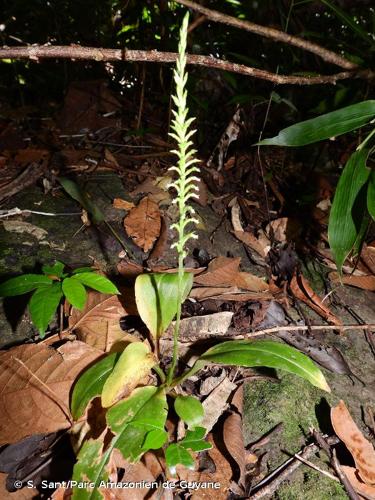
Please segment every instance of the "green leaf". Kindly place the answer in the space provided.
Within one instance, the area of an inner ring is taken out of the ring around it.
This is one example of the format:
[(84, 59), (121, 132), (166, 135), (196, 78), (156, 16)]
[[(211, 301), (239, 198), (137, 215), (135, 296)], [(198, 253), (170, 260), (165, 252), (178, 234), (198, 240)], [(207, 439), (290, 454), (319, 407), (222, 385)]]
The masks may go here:
[(352, 250), (355, 245), (359, 234), (363, 231), (362, 222), (366, 213), (366, 193), (364, 190), (369, 177), (370, 171), (366, 166), (366, 161), (369, 153), (369, 149), (363, 149), (352, 154), (349, 159), (340, 177), (334, 198), (330, 213), (328, 229), (328, 236), (330, 247), (334, 256), (339, 273), (341, 273), (342, 266), (346, 258)]
[(375, 220), (375, 171), (372, 171), (370, 175), (367, 193), (367, 205), (368, 211), (372, 218)]
[(193, 428), (197, 425), (203, 420), (204, 414), (204, 410), (202, 405), (200, 401), (196, 398), (192, 396), (178, 396), (174, 402), (174, 407), (177, 414), (188, 426), (189, 428)]
[[(115, 436), (113, 446), (119, 450), (125, 458), (132, 462), (137, 461), (149, 448), (145, 444), (152, 445), (156, 442), (158, 449), (167, 439), (167, 434), (164, 429), (167, 416), (167, 403), (164, 391), (154, 386), (148, 386), (135, 389), (129, 397), (119, 402), (109, 409), (106, 417), (108, 425)], [(155, 431), (158, 432), (159, 439), (155, 439)], [(148, 438), (150, 432), (154, 433)]]
[(78, 201), (81, 205), (91, 216), (94, 224), (98, 224), (104, 220), (104, 216), (100, 209), (95, 204), (91, 199), (88, 193), (85, 192), (78, 184), (71, 180), (64, 177), (59, 177), (58, 180), (64, 189), (74, 200)]
[(73, 277), (68, 277), (63, 280), (62, 285), (62, 290), (65, 296), (68, 300), (72, 306), (82, 311), (86, 302), (87, 293), (82, 283)]
[(75, 275), (74, 278), (82, 283), (87, 286), (102, 293), (111, 294), (120, 294), (120, 293), (114, 284), (110, 280), (105, 277), (93, 272), (83, 272)]
[[(107, 482), (109, 479), (109, 474), (106, 465), (108, 461), (111, 449), (107, 450), (103, 455), (103, 443), (99, 440), (94, 440), (90, 439), (85, 441), (77, 457), (77, 461), (74, 466), (72, 480), (83, 486), (72, 488), (73, 493), (72, 500), (103, 500), (103, 496), (98, 489), (101, 481)], [(93, 483), (95, 488), (82, 487), (88, 483)]]
[(43, 265), (42, 267), (42, 271), (44, 274), (53, 276), (62, 277), (63, 275), (63, 271), (65, 266), (62, 262), (56, 261), (54, 265), (53, 266)]
[(78, 268), (77, 267), (74, 271), (73, 269), (73, 274), (76, 274), (86, 272), (94, 272), (94, 268), (90, 267), (82, 267)]
[[(179, 278), (178, 273), (151, 273), (138, 276), (135, 283), (135, 293), (137, 308), (141, 318), (155, 338), (159, 338), (163, 334), (170, 324), (177, 313), (178, 285)], [(186, 299), (190, 292), (193, 282), (193, 277), (192, 273), (184, 273), (182, 280), (182, 302)]]
[(280, 131), (278, 135), (272, 138), (262, 140), (256, 145), (301, 146), (338, 136), (356, 129), (371, 121), (375, 115), (375, 100), (369, 100), (348, 106), (332, 112), (295, 124)]
[(48, 278), (47, 276), (35, 274), (25, 274), (8, 280), (1, 284), (0, 285), (0, 296), (5, 297), (21, 295), (29, 292), (39, 287), (39, 286), (48, 285), (52, 284), (52, 279)]
[(122, 353), (112, 372), (106, 381), (104, 385), (101, 397), (103, 407), (108, 408), (122, 397), (131, 393), (149, 373), (153, 366), (157, 364), (157, 360), (146, 343), (140, 342), (131, 342)]
[(166, 448), (165, 455), (166, 463), (173, 477), (176, 473), (176, 466), (180, 464), (187, 468), (187, 469), (194, 470), (195, 466), (195, 462), (193, 458), (186, 448), (177, 443), (173, 443)]
[(45, 333), (49, 323), (54, 315), (63, 295), (62, 290), (61, 283), (55, 282), (50, 285), (38, 288), (33, 294), (29, 303), (29, 310), (33, 324), (38, 328), (41, 338), (44, 338)]
[(204, 451), (212, 448), (212, 444), (204, 440), (206, 432), (206, 429), (202, 427), (197, 427), (193, 430), (188, 430), (184, 439), (178, 443), (180, 445), (187, 449), (190, 449), (196, 452)]
[(119, 353), (113, 353), (101, 359), (85, 371), (76, 382), (73, 389), (71, 399), (71, 412), (74, 420), (78, 420), (83, 414), (89, 402), (94, 398), (100, 395), (102, 391), (105, 382), (111, 373), (115, 365), (116, 361), (119, 357)]
[(229, 365), (252, 367), (259, 366), (281, 369), (299, 376), (307, 380), (313, 385), (329, 392), (330, 389), (320, 369), (315, 365), (311, 359), (294, 348), (282, 343), (265, 340), (254, 341), (246, 340), (238, 340), (234, 341), (229, 341), (218, 344), (206, 351), (197, 361), (193, 368), (194, 372), (208, 363), (213, 363)]

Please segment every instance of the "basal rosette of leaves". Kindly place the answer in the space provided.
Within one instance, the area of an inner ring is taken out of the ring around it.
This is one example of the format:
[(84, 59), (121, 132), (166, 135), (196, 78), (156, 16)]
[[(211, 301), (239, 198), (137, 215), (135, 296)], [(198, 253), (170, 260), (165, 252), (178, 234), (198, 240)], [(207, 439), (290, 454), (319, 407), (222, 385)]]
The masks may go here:
[(112, 282), (104, 276), (98, 274), (90, 267), (79, 268), (70, 273), (64, 273), (65, 265), (57, 260), (53, 266), (44, 265), (42, 268), (42, 274), (26, 274), (12, 278), (0, 284), (0, 297), (11, 297), (33, 292), (28, 305), (31, 318), (33, 323), (38, 330), (41, 338), (44, 338), (48, 326), (54, 316), (59, 305), (64, 296), (72, 306), (80, 310), (84, 308), (87, 296), (86, 287), (90, 288), (97, 291), (111, 295), (120, 293)]

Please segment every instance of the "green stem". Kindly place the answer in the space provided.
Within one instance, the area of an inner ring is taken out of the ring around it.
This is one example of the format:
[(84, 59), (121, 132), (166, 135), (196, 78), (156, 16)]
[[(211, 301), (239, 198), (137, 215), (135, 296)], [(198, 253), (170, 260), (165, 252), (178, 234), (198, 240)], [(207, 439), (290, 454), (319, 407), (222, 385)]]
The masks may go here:
[(367, 144), (370, 139), (375, 133), (375, 126), (374, 128), (367, 136), (357, 148), (357, 151), (359, 151), (363, 149), (366, 144)]
[(157, 374), (159, 377), (162, 383), (165, 383), (166, 381), (166, 376), (164, 372), (160, 367), (158, 364), (157, 364), (152, 367), (152, 368)]
[(172, 360), (170, 368), (168, 372), (167, 381), (168, 387), (171, 383), (174, 375), (178, 360), (178, 340), (180, 324), (181, 319), (182, 299), (182, 282), (184, 271), (184, 266), (183, 259), (184, 261), (183, 253), (179, 251), (178, 266), (178, 274), (179, 278), (178, 283), (177, 311), (175, 324), (173, 338), (173, 353)]
[(132, 253), (127, 247), (115, 230), (105, 219), (104, 221), (105, 223), (108, 228), (117, 241), (119, 242), (121, 246), (130, 257), (134, 257)]

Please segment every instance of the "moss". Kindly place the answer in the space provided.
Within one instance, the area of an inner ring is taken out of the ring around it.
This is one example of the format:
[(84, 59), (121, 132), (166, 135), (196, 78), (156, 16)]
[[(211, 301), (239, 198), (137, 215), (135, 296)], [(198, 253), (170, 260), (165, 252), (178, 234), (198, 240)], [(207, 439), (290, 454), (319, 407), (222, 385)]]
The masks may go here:
[(342, 486), (335, 481), (328, 478), (320, 473), (302, 465), (305, 469), (299, 472), (296, 477), (291, 477), (291, 482), (284, 483), (278, 490), (274, 496), (274, 500), (347, 500), (347, 496)]

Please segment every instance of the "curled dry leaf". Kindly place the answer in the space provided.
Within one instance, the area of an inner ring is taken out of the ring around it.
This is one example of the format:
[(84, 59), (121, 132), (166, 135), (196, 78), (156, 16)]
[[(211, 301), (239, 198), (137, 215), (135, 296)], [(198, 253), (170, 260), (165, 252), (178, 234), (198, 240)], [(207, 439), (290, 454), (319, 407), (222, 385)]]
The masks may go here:
[(148, 252), (153, 246), (160, 233), (161, 225), (161, 217), (158, 205), (147, 197), (144, 197), (137, 206), (132, 209), (124, 221), (124, 226), (127, 234), (132, 238), (136, 245), (143, 249), (144, 252)]
[(370, 499), (375, 499), (375, 486), (364, 483), (359, 475), (357, 470), (353, 467), (341, 465), (342, 470), (358, 494), (359, 494), (365, 498)]
[(375, 485), (375, 451), (372, 445), (363, 435), (352, 418), (343, 400), (340, 400), (339, 404), (335, 407), (331, 409), (331, 419), (334, 430), (338, 437), (343, 441), (353, 457), (361, 480), (370, 485)]
[(234, 383), (230, 381), (228, 377), (225, 377), (221, 383), (215, 388), (203, 402), (204, 412), (204, 418), (202, 422), (201, 421), (201, 426), (205, 428), (207, 433), (211, 431), (211, 430), (218, 420), (219, 418), (226, 409), (228, 405), (228, 400), (233, 392), (237, 387)]
[(235, 230), (233, 233), (235, 237), (251, 249), (255, 251), (260, 257), (265, 258), (267, 254), (270, 247), (270, 243), (265, 242), (259, 239), (251, 233), (249, 232)]
[(341, 282), (344, 284), (371, 291), (375, 291), (375, 275), (367, 275), (361, 276), (351, 275), (339, 277), (338, 273), (333, 272), (329, 274), (329, 278), (335, 283), (339, 283)]
[[(91, 290), (88, 293), (87, 300), (83, 311), (72, 308), (69, 320), (69, 328), (76, 333), (78, 339), (92, 346), (105, 352), (110, 351), (113, 345), (120, 342), (129, 341), (120, 327), (120, 318), (132, 314), (136, 314), (135, 306), (132, 302), (130, 293), (124, 292), (120, 299), (119, 295), (110, 296)], [(124, 296), (126, 300), (126, 310), (122, 301)]]
[(301, 274), (297, 276), (294, 275), (290, 283), (290, 288), (294, 296), (305, 303), (315, 311), (322, 317), (332, 324), (339, 326), (343, 326), (341, 320), (334, 315), (330, 310), (323, 302), (321, 298), (317, 295), (311, 287), (308, 281)]
[(69, 414), (69, 396), (72, 385), (77, 377), (85, 367), (101, 356), (102, 352), (79, 341), (66, 343), (56, 350), (43, 344), (25, 345), (19, 346), (4, 352), (0, 353), (0, 412), (2, 416), (0, 424), (0, 445), (12, 443), (33, 434), (46, 434), (70, 427)]

